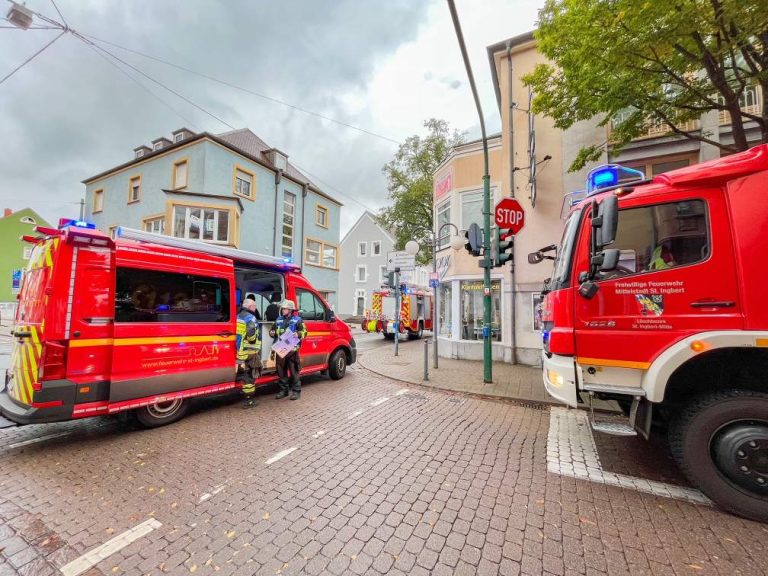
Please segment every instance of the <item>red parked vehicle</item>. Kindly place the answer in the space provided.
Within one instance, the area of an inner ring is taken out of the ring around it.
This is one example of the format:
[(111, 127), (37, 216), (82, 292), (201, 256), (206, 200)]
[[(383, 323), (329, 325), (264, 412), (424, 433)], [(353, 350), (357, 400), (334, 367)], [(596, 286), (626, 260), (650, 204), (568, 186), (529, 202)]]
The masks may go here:
[[(545, 386), (551, 395), (572, 407), (595, 396), (619, 401), (629, 420), (624, 426), (594, 421), (596, 431), (629, 435), (638, 431), (647, 438), (653, 420), (668, 422), (672, 453), (692, 483), (720, 506), (749, 518), (768, 521), (768, 306), (764, 292), (768, 283), (768, 245), (764, 233), (768, 228), (768, 144), (737, 154), (644, 179), (641, 173), (624, 178), (628, 171), (614, 164), (591, 172), (585, 199), (570, 209), (543, 305), (543, 366)], [(553, 245), (529, 256), (531, 264), (543, 260)]]
[(279, 302), (286, 297), (295, 301), (309, 332), (302, 345), (302, 374), (324, 372), (339, 380), (356, 358), (356, 346), (348, 326), (338, 319), (296, 266), (281, 259), (230, 248), (131, 230), (120, 230), (121, 239), (114, 241), (85, 222), (63, 221), (59, 229), (37, 227), (38, 236), (23, 238), (35, 246), (23, 279), (13, 334), (15, 341), (10, 369), (6, 373), (4, 390), (0, 394), (0, 415), (18, 424), (60, 421), (133, 410), (142, 424), (152, 427), (176, 421), (187, 412), (190, 398), (236, 389), (236, 317), (239, 303), (247, 296), (256, 300), (261, 321), (263, 374), (257, 385), (276, 381), (274, 362), (270, 357), (269, 329), (279, 312)]
[[(422, 337), (424, 330), (432, 331), (433, 327), (433, 297), (431, 292), (424, 288), (413, 287), (403, 284), (400, 288), (400, 317), (399, 330), (401, 335), (406, 335), (411, 339), (417, 339)], [(372, 292), (372, 308), (365, 312), (362, 328), (365, 332), (373, 332), (382, 333), (386, 339), (394, 339), (395, 331), (395, 325), (398, 319), (395, 288), (384, 288)]]

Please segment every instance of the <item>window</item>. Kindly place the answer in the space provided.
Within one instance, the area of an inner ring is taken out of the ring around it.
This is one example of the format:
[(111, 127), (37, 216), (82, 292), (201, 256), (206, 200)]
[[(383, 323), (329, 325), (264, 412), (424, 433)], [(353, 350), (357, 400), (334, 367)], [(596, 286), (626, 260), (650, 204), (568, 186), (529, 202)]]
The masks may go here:
[(311, 321), (322, 321), (328, 318), (327, 310), (319, 297), (310, 291), (302, 289), (296, 289), (297, 305), (299, 313), (304, 320)]
[[(444, 224), (450, 223), (451, 218), (450, 211), (450, 201), (447, 201), (437, 208), (437, 232), (441, 229)], [(449, 237), (447, 235), (438, 239), (438, 249), (446, 248), (449, 244)]]
[(465, 230), (469, 228), (472, 223), (476, 223), (482, 227), (483, 219), (482, 209), (483, 203), (482, 192), (470, 192), (461, 194), (461, 220), (460, 227)]
[(254, 199), (254, 174), (238, 166), (235, 166), (233, 188), (234, 186), (234, 194), (252, 200)]
[(362, 316), (365, 312), (365, 289), (357, 289), (355, 292), (355, 315)]
[(438, 313), (440, 318), (439, 323), (439, 333), (450, 338), (452, 337), (452, 287), (451, 282), (440, 283), (439, 309)]
[(163, 142), (161, 141), (159, 142), (154, 143), (153, 147), (155, 151), (160, 150), (163, 148)]
[(35, 219), (29, 216), (25, 216), (20, 219), (20, 222), (26, 224), (35, 225), (37, 224)]
[(174, 143), (177, 143), (183, 141), (184, 137), (184, 133), (182, 132), (181, 132), (174, 135)]
[(701, 200), (689, 200), (672, 203), (620, 210), (616, 241), (609, 247), (620, 250), (618, 269), (602, 274), (602, 280), (637, 273), (652, 272), (695, 263), (706, 259), (709, 254), (709, 242), (705, 202)]
[(28, 260), (30, 259), (33, 248), (31, 247), (23, 247), (23, 258), (24, 260)]
[(328, 209), (321, 205), (317, 205), (316, 210), (316, 224), (324, 228), (329, 228), (328, 219)]
[(305, 245), (305, 263), (316, 266), (328, 268), (337, 269), (337, 257), (338, 247), (313, 239), (307, 238)]
[(108, 235), (109, 235), (111, 239), (115, 240), (117, 237), (117, 233), (118, 225), (113, 225), (108, 227)]
[(145, 150), (143, 149), (138, 149), (140, 150), (136, 150), (135, 158), (140, 158), (144, 156), (145, 152)]
[(229, 286), (228, 280), (188, 274), (172, 273), (161, 271), (117, 267), (116, 277), (115, 304), (115, 322), (133, 323), (138, 322), (228, 322), (230, 317)]
[(377, 256), (381, 254), (381, 242), (377, 241), (375, 241), (371, 243), (371, 247), (372, 255)]
[(158, 234), (165, 234), (165, 217), (154, 217), (143, 220), (143, 230), (147, 232)]
[(141, 176), (139, 175), (130, 178), (129, 185), (129, 194), (128, 203), (138, 202), (141, 198)]
[(282, 257), (293, 258), (293, 244), (295, 220), (296, 195), (286, 191), (284, 192), (283, 213), (282, 240)]
[[(460, 281), (460, 301), (462, 340), (482, 340), (483, 316), (483, 281), (479, 280)], [(501, 326), (500, 322), (501, 310), (500, 304), (501, 292), (501, 285), (499, 280), (493, 280), (491, 284), (491, 339), (495, 341), (501, 341)]]
[(188, 184), (188, 160), (184, 159), (185, 160), (180, 160), (174, 163), (173, 168), (173, 189), (178, 189), (185, 188)]
[(379, 278), (381, 283), (383, 284), (387, 282), (388, 276), (389, 271), (388, 273), (387, 267), (386, 265), (382, 265), (381, 267), (380, 265), (380, 273)]
[(358, 256), (363, 257), (367, 256), (367, 242), (359, 242), (358, 245)]
[(92, 213), (97, 213), (103, 211), (104, 189), (94, 190), (93, 200)]
[(231, 239), (230, 230), (230, 211), (222, 209), (174, 205), (173, 236), (178, 238), (197, 239), (217, 243), (230, 243)]
[(356, 282), (361, 283), (366, 282), (367, 276), (367, 266), (363, 265), (358, 265), (356, 268), (356, 272), (355, 276)]

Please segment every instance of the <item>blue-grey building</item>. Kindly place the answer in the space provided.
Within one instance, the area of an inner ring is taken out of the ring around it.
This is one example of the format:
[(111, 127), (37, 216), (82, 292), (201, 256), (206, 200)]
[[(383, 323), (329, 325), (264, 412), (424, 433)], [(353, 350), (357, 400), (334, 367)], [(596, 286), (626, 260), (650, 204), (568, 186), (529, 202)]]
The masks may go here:
[(305, 275), (332, 306), (337, 303), (341, 203), (321, 190), (289, 162), (287, 154), (269, 146), (247, 128), (216, 135), (180, 129), (172, 132), (172, 138), (157, 138), (151, 145), (134, 148), (134, 159), (85, 180), (87, 217), (103, 230), (112, 232), (120, 226), (231, 246), (259, 253), (290, 258), (302, 267)]

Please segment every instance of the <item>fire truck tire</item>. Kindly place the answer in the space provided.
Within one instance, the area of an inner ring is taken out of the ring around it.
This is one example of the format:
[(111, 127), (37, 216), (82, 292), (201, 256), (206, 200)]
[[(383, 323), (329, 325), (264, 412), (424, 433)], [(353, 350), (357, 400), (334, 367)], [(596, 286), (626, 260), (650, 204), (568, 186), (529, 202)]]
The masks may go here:
[(337, 349), (331, 356), (329, 362), (329, 367), (328, 372), (331, 379), (335, 380), (339, 380), (343, 378), (346, 372), (347, 362), (346, 352), (342, 349)]
[(177, 421), (184, 417), (189, 410), (190, 404), (188, 400), (177, 399), (167, 402), (158, 403), (140, 408), (135, 411), (136, 418), (141, 425), (147, 428), (153, 428), (169, 424)]
[(764, 522), (768, 521), (768, 394), (749, 390), (726, 390), (695, 398), (684, 408), (670, 429), (670, 447), (674, 457), (690, 481), (719, 506), (743, 517)]
[(394, 334), (389, 333), (385, 333), (384, 336), (385, 339), (390, 340), (394, 340)]
[(410, 340), (421, 339), (423, 335), (423, 324), (419, 323), (418, 330), (414, 332), (409, 331), (408, 335)]

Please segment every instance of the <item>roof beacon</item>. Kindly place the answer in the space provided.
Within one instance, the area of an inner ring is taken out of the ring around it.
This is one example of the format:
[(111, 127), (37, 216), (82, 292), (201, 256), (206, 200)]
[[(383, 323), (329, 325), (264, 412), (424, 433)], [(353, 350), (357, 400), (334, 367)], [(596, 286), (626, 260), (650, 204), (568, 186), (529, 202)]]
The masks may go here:
[(641, 181), (645, 180), (645, 175), (642, 171), (622, 166), (618, 164), (608, 164), (596, 168), (589, 172), (587, 179), (587, 184), (586, 191), (588, 196), (595, 194), (602, 190), (626, 183)]
[(62, 218), (59, 221), (59, 229), (70, 227), (84, 228), (89, 229), (96, 229), (96, 225), (93, 223), (81, 220), (78, 220)]

